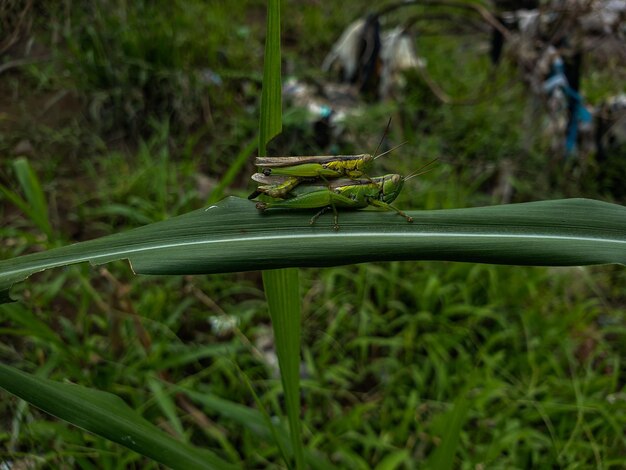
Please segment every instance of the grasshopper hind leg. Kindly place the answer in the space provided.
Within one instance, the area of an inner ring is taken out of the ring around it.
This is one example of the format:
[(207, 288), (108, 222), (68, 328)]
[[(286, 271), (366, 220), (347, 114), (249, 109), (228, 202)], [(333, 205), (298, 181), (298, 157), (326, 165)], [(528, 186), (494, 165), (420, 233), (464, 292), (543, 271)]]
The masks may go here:
[(257, 189), (248, 196), (249, 201), (250, 200), (254, 199), (260, 195), (264, 193), (258, 189)]
[(333, 211), (333, 225), (332, 227), (334, 231), (339, 231), (338, 218), (338, 212), (334, 204), (323, 207), (319, 212), (317, 212), (310, 220), (310, 225), (314, 225), (319, 217), (325, 213), (332, 209)]
[(319, 217), (325, 213), (331, 208), (330, 206), (326, 206), (316, 213), (310, 220), (310, 225), (314, 225)]

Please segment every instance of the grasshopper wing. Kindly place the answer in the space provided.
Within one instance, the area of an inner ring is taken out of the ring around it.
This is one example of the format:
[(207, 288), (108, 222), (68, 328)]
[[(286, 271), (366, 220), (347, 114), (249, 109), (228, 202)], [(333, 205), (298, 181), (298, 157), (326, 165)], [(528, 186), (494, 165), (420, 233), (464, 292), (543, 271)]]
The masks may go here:
[(316, 163), (320, 164), (337, 161), (342, 161), (361, 160), (368, 156), (367, 154), (362, 154), (358, 155), (341, 155), (319, 156), (289, 156), (267, 157), (257, 157), (255, 160), (255, 165), (259, 167), (286, 167), (309, 163)]
[(277, 175), (266, 175), (262, 173), (254, 173), (251, 177), (252, 180), (261, 184), (270, 185), (279, 185), (294, 181), (298, 181), (298, 183), (310, 183), (320, 181), (314, 177), (300, 177)]
[(331, 190), (335, 190), (340, 188), (344, 188), (348, 186), (355, 187), (369, 185), (374, 185), (378, 183), (375, 180), (379, 178), (367, 179), (350, 179), (344, 178), (342, 179), (336, 179), (328, 182), (327, 187)]
[(260, 173), (254, 173), (251, 177), (252, 180), (258, 183), (269, 185), (273, 185), (282, 184), (286, 182), (291, 177), (287, 176), (267, 175)]

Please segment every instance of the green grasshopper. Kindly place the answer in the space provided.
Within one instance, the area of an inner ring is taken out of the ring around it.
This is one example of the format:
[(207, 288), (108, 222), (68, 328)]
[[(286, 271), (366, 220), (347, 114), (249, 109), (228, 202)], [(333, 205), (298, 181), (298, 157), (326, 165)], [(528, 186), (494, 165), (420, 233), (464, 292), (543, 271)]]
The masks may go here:
[(329, 179), (346, 178), (356, 180), (363, 177), (370, 180), (364, 171), (371, 166), (373, 161), (398, 148), (401, 144), (377, 156), (378, 151), (389, 128), (391, 120), (389, 120), (387, 127), (376, 150), (373, 155), (369, 154), (317, 156), (296, 156), (256, 157), (255, 165), (261, 168), (263, 176), (276, 176), (285, 177), (274, 183), (261, 186), (248, 197), (253, 199), (261, 194), (265, 194), (273, 198), (284, 199), (295, 187), (304, 182), (310, 182), (316, 179), (320, 179), (327, 183)]
[(257, 157), (254, 164), (262, 169), (263, 174), (267, 176), (271, 175), (297, 177), (319, 177), (336, 178), (340, 177), (357, 178), (361, 177), (364, 173), (365, 169), (370, 166), (375, 157), (369, 154), (360, 154), (356, 155), (314, 156), (290, 156), (268, 157)]
[(261, 186), (248, 197), (252, 199), (262, 193), (274, 198), (284, 199), (297, 185), (311, 179), (321, 179), (325, 181), (332, 178), (347, 177), (353, 179), (363, 176), (365, 169), (370, 166), (375, 157), (369, 154), (362, 154), (358, 155), (312, 156), (266, 157), (256, 157), (255, 164), (262, 169), (263, 175), (268, 176), (282, 176), (280, 183)]
[[(320, 181), (304, 183), (296, 190), (289, 193), (287, 199), (264, 202), (257, 202), (256, 208), (262, 211), (274, 208), (308, 209), (321, 208), (309, 221), (312, 226), (320, 216), (332, 208), (334, 214), (333, 229), (339, 230), (337, 208), (358, 209), (372, 206), (395, 211), (409, 222), (413, 222), (413, 218), (402, 211), (391, 205), (400, 193), (405, 181), (418, 174), (413, 174), (406, 177), (396, 174), (388, 174), (383, 176), (360, 180), (342, 179), (335, 180), (325, 186)], [(270, 186), (274, 184), (281, 184), (281, 181), (258, 173), (252, 176), (255, 181), (263, 182)]]
[(399, 147), (399, 145), (377, 156), (369, 154), (322, 156), (294, 156), (272, 157), (256, 157), (255, 164), (262, 169), (262, 175), (283, 177), (274, 181), (260, 187), (247, 198), (253, 199), (262, 193), (274, 198), (285, 199), (291, 191), (301, 183), (319, 180), (326, 182), (330, 179), (341, 178), (347, 178), (357, 180), (362, 177), (369, 179), (365, 172), (371, 165), (374, 160), (383, 156)]

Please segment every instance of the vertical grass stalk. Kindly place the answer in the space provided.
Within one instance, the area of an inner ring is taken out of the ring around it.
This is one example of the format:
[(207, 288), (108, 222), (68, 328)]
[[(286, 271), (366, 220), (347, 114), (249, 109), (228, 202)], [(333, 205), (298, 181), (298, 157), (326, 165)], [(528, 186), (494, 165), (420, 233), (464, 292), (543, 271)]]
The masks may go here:
[[(291, 268), (263, 272), (263, 281), (274, 332), (276, 346), (285, 398), (286, 410), (288, 418), (296, 468), (300, 469), (304, 468), (303, 448), (301, 440), (299, 367), (300, 357), (300, 306), (298, 269)], [(281, 62), (280, 37), (280, 0), (268, 0), (267, 23), (259, 133), (259, 156), (265, 156), (267, 143), (282, 131)]]

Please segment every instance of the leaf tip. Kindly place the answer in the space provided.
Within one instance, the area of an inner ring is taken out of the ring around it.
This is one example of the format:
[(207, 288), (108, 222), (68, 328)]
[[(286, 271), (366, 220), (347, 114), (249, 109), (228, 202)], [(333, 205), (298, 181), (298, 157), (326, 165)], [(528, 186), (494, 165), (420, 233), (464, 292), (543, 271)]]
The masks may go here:
[(0, 304), (9, 303), (15, 302), (16, 300), (11, 296), (10, 292), (10, 288), (2, 289), (0, 287)]

